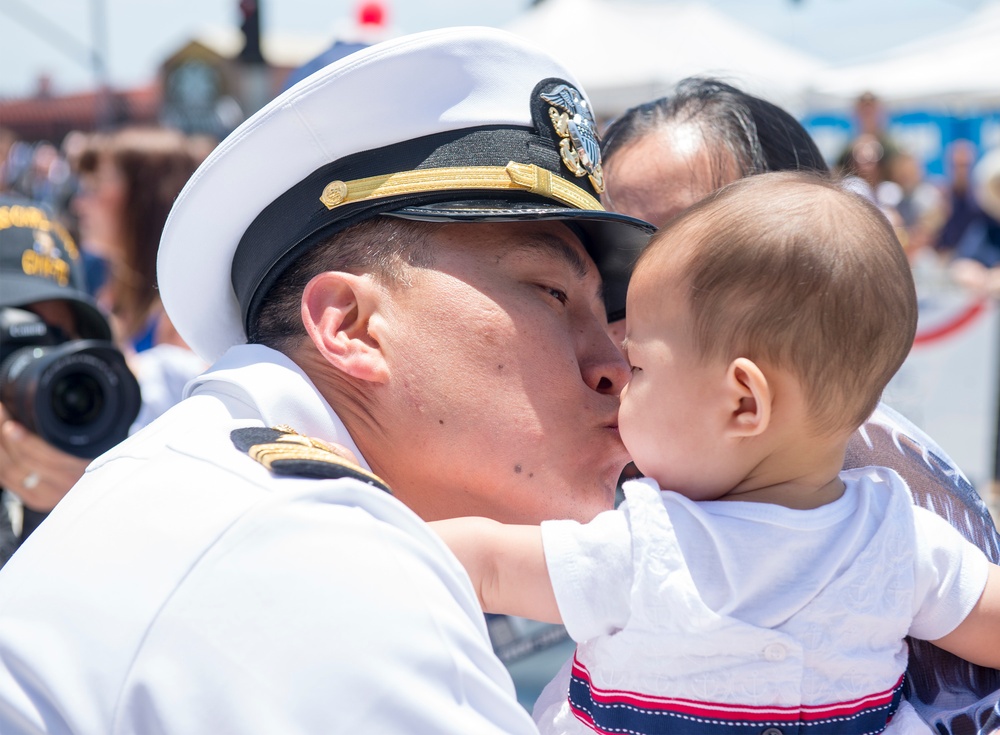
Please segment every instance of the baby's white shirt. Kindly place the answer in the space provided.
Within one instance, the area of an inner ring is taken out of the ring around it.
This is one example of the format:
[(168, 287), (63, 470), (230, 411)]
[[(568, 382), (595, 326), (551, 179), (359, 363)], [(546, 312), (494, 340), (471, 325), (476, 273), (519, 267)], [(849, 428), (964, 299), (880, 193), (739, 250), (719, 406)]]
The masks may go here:
[[(983, 592), (989, 565), (981, 551), (935, 514), (913, 505), (905, 482), (891, 469), (871, 467), (841, 473), (846, 489), (841, 499), (817, 509), (801, 510), (747, 501), (694, 502), (674, 492), (662, 492), (649, 478), (625, 483), (626, 502), (617, 510), (604, 513), (588, 524), (553, 520), (542, 525), (546, 560), (566, 629), (580, 645), (576, 656), (596, 685), (618, 691), (752, 705), (839, 702), (892, 688), (906, 667), (905, 635), (934, 640), (950, 632), (966, 617)], [(554, 703), (540, 701), (535, 713), (542, 716)]]

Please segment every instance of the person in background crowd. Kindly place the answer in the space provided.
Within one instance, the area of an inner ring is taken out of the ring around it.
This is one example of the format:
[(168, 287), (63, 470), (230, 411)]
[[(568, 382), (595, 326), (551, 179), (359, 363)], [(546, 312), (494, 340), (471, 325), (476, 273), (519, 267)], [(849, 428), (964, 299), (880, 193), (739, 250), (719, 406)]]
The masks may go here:
[[(643, 209), (651, 223), (660, 225), (720, 187), (739, 178), (763, 172), (793, 170), (827, 172), (829, 168), (808, 132), (785, 110), (722, 81), (706, 77), (690, 77), (678, 83), (672, 94), (634, 107), (612, 122), (603, 136), (602, 149), (608, 181), (604, 200), (615, 209)], [(645, 187), (637, 185), (642, 178), (648, 183)]]
[(79, 189), (73, 205), (79, 220), (82, 247), (103, 258), (108, 266), (107, 279), (98, 296), (98, 302), (111, 314), (120, 341), (138, 352), (162, 342), (177, 343), (177, 338), (163, 312), (155, 286), (155, 265), (160, 236), (174, 200), (199, 163), (190, 140), (180, 131), (164, 128), (127, 128), (110, 134), (94, 134), (77, 154)]
[[(825, 171), (828, 167), (807, 132), (791, 115), (770, 103), (716, 80), (698, 79), (681, 82), (675, 95), (630, 109), (609, 127), (604, 138), (605, 201), (609, 208), (662, 225), (689, 206), (735, 178), (771, 170), (795, 169)], [(985, 552), (992, 563), (1000, 562), (1000, 537), (985, 504), (963, 474), (932, 438), (883, 403), (849, 443), (845, 469), (872, 465), (889, 466), (907, 481), (917, 504), (931, 508)], [(1000, 672), (968, 664), (924, 641), (912, 641), (909, 675), (912, 686), (909, 697), (924, 720), (950, 733), (952, 721), (959, 723), (967, 719), (1000, 728)], [(610, 325), (615, 339), (620, 342), (624, 335), (624, 324)]]
[[(856, 138), (847, 155), (841, 159), (834, 172), (849, 188), (868, 199), (878, 206), (886, 217), (893, 225), (905, 247), (908, 241), (904, 220), (893, 204), (880, 197), (880, 192), (885, 192), (889, 167), (885, 160), (885, 149), (877, 137), (870, 134), (862, 134)], [(895, 195), (892, 200), (898, 201), (901, 196)]]
[(971, 140), (960, 139), (952, 142), (946, 149), (945, 160), (945, 172), (948, 177), (944, 195), (945, 203), (945, 218), (934, 244), (934, 249), (944, 258), (952, 258), (967, 230), (972, 226), (981, 222), (986, 215), (980, 207), (973, 190), (972, 171), (979, 157), (979, 150)]
[(952, 142), (946, 149), (946, 173), (948, 178), (945, 199), (946, 213), (945, 220), (934, 242), (934, 249), (947, 256), (952, 256), (970, 225), (982, 219), (984, 215), (973, 193), (972, 171), (978, 157), (976, 145), (969, 140), (961, 139)]
[[(192, 140), (174, 129), (133, 129), (89, 137), (85, 145), (77, 138), (73, 144), (81, 185), (74, 204), (85, 243), (107, 263), (109, 276), (97, 302), (106, 314), (111, 310), (116, 342), (125, 355), (141, 387), (142, 403), (133, 431), (150, 423), (180, 399), (185, 384), (207, 366), (176, 335), (169, 320), (164, 317), (155, 286), (155, 261), (160, 234), (172, 203), (209, 148), (202, 139)], [(4, 413), (0, 415), (0, 441), (10, 474), (30, 468), (39, 479), (28, 498), (31, 531), (82, 476), (90, 460), (68, 454), (52, 446)], [(79, 291), (87, 290), (81, 280), (76, 286)]]
[[(820, 151), (806, 131), (786, 110), (713, 78), (691, 78), (680, 81), (672, 94), (630, 109), (609, 126), (602, 142), (606, 188), (602, 199), (608, 209), (636, 216), (659, 226), (727, 183), (743, 177), (770, 171), (794, 170), (824, 172), (829, 171)], [(624, 322), (611, 323), (614, 337), (621, 341)]]
[[(13, 366), (8, 360), (23, 345), (51, 345), (78, 339), (110, 341), (111, 330), (106, 318), (83, 288), (83, 270), (78, 250), (72, 238), (52, 212), (39, 203), (10, 194), (0, 195), (0, 308), (7, 317), (14, 308), (34, 313), (44, 322), (46, 332), (38, 332), (39, 325), (24, 326), (20, 333), (6, 332), (0, 338), (0, 367), (5, 371)], [(79, 477), (90, 460), (58, 450), (11, 418), (14, 407), (33, 406), (33, 396), (44, 391), (35, 383), (31, 396), (19, 395), (7, 381), (0, 376), (0, 397), (11, 405), (0, 405), (0, 565), (5, 563), (16, 547), (27, 538)]]
[(58, 148), (50, 142), (42, 141), (34, 145), (31, 164), (25, 175), (24, 189), (30, 199), (41, 203), (59, 212), (65, 203), (72, 184), (72, 173), (67, 161), (62, 157)]
[(944, 220), (945, 203), (938, 187), (926, 180), (923, 166), (916, 156), (902, 149), (893, 157), (888, 167), (889, 179), (881, 183), (876, 192), (876, 198), (883, 206), (892, 208), (898, 214), (901, 225), (900, 239), (911, 260), (932, 245)]
[(887, 166), (884, 162), (885, 152), (881, 143), (874, 135), (862, 134), (855, 139), (849, 151), (838, 164), (837, 172), (840, 177), (857, 177), (866, 188), (869, 198), (876, 199), (877, 192), (882, 183), (887, 180)]
[(971, 291), (1000, 298), (1000, 149), (995, 149), (986, 153), (972, 170), (972, 195), (980, 214), (967, 223), (954, 251), (950, 271), (955, 281)]
[(155, 281), (155, 266), (160, 237), (173, 201), (210, 149), (203, 138), (192, 138), (174, 129), (135, 127), (108, 134), (95, 134), (77, 153), (79, 189), (73, 205), (78, 217), (83, 249), (102, 258), (106, 264), (106, 279), (98, 294), (98, 302), (111, 316), (117, 340), (128, 356), (143, 389), (143, 406), (137, 425), (145, 426), (180, 399), (184, 384), (207, 367), (180, 339), (162, 308)]
[(836, 158), (834, 171), (846, 184), (878, 205), (896, 229), (906, 247), (905, 223), (891, 202), (886, 201), (878, 195), (883, 184), (890, 180), (890, 170), (892, 162), (900, 150), (885, 130), (885, 112), (880, 100), (870, 92), (864, 92), (855, 100), (855, 135)]
[(886, 131), (886, 112), (881, 100), (873, 92), (866, 91), (858, 96), (854, 106), (855, 136), (836, 158), (835, 167), (838, 172), (852, 172), (857, 174), (875, 189), (880, 183), (889, 179), (889, 166), (899, 150), (899, 146)]

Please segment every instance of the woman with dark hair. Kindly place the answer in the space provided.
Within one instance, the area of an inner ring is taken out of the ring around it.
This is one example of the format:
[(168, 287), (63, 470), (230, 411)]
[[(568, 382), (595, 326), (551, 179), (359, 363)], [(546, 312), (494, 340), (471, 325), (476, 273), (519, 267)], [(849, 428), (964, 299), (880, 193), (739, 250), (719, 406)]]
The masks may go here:
[[(163, 312), (155, 283), (155, 266), (161, 231), (174, 200), (207, 152), (204, 142), (166, 128), (132, 128), (88, 138), (75, 160), (81, 187), (73, 203), (80, 220), (81, 245), (105, 262), (107, 277), (97, 293), (99, 305), (109, 317), (115, 340), (140, 384), (142, 403), (132, 430), (145, 426), (180, 399), (184, 385), (206, 366), (179, 338)], [(27, 507), (43, 518), (81, 477), (90, 461), (63, 452), (16, 422), (0, 408), (0, 486), (24, 476), (28, 468), (34, 481), (21, 492)]]
[(141, 352), (156, 343), (176, 341), (176, 337), (166, 324), (155, 286), (156, 259), (160, 236), (174, 200), (201, 160), (192, 141), (180, 131), (163, 128), (129, 128), (110, 134), (93, 136), (80, 154), (77, 165), (80, 187), (74, 206), (79, 216), (82, 245), (105, 260), (108, 269), (107, 278), (99, 293), (99, 300), (112, 315), (120, 340)]
[(602, 146), (606, 182), (605, 203), (609, 209), (632, 212), (641, 209), (645, 219), (658, 225), (732, 180), (768, 171), (803, 170), (825, 173), (829, 170), (820, 152), (806, 130), (785, 110), (716, 79), (690, 78), (679, 83), (674, 94), (631, 108), (606, 129)]
[[(602, 149), (606, 189), (604, 203), (610, 209), (641, 218), (659, 226), (727, 183), (743, 177), (775, 170), (805, 170), (826, 173), (829, 169), (804, 127), (783, 109), (716, 79), (692, 78), (679, 82), (675, 94), (628, 110), (607, 128)], [(1000, 561), (1000, 536), (983, 501), (943, 450), (919, 428), (882, 403), (866, 424), (857, 432), (849, 446), (845, 468), (879, 465), (892, 467), (907, 480), (916, 504), (933, 509), (983, 550), (993, 563)], [(974, 666), (923, 641), (910, 640), (909, 699), (926, 722), (941, 733), (988, 733), (1000, 728), (1000, 671)], [(623, 322), (611, 326), (614, 335), (623, 336)]]
[(93, 136), (83, 148), (76, 163), (81, 189), (73, 203), (79, 216), (82, 245), (107, 263), (107, 277), (96, 296), (109, 315), (117, 342), (128, 357), (142, 388), (143, 404), (136, 426), (144, 426), (179, 400), (185, 383), (204, 369), (205, 365), (181, 340), (163, 310), (156, 286), (156, 260), (162, 231), (173, 202), (208, 151), (203, 141), (169, 128), (135, 127)]

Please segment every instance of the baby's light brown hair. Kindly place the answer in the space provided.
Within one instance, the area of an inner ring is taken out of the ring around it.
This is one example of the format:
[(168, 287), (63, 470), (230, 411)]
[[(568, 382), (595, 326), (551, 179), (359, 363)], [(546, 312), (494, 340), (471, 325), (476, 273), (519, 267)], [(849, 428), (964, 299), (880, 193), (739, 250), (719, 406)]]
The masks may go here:
[(725, 187), (672, 220), (657, 233), (639, 261), (633, 278), (636, 286), (647, 289), (670, 273), (672, 283), (686, 289), (695, 347), (704, 359), (749, 358), (766, 370), (767, 366), (789, 371), (800, 380), (817, 430), (836, 432), (858, 428), (874, 410), (887, 383), (903, 363), (913, 343), (917, 319), (916, 293), (909, 264), (890, 223), (874, 204), (825, 178), (809, 174), (782, 172), (747, 177)]

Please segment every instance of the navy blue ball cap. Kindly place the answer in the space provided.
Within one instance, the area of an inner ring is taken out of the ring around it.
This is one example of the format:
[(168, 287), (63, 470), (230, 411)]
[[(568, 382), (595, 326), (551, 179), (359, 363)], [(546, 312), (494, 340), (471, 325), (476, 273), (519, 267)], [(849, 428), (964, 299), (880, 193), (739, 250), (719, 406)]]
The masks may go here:
[(165, 227), (158, 258), (158, 281), (163, 303), (180, 335), (202, 357), (212, 362), (233, 345), (245, 343), (247, 330), (269, 289), (297, 257), (339, 231), (379, 215), (437, 222), (563, 220), (576, 231), (604, 278), (608, 315), (613, 319), (624, 314), (625, 292), (631, 268), (654, 228), (646, 222), (604, 210), (599, 199), (604, 187), (597, 127), (588, 99), (569, 71), (542, 50), (512, 34), (492, 28), (450, 28), (398, 38), (354, 53), (301, 80), (238, 128), (203, 163), (178, 198)]
[(80, 338), (109, 340), (112, 336), (109, 324), (90, 296), (85, 292), (83, 266), (77, 246), (63, 225), (43, 205), (21, 197), (0, 194), (0, 307), (24, 307), (36, 302), (58, 300), (66, 301), (76, 318)]

